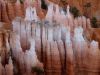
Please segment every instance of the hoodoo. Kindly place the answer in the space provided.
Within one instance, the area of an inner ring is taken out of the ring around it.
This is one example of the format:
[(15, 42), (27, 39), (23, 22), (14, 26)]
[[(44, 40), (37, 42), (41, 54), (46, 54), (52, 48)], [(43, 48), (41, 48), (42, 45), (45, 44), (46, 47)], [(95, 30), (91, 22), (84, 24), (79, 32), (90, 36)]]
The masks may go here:
[[(96, 19), (87, 18), (86, 16), (82, 16), (82, 14), (78, 14), (78, 9), (68, 1), (70, 3), (62, 3), (65, 2), (61, 0), (62, 4), (58, 1), (54, 3), (53, 0), (24, 0), (0, 0), (0, 75), (100, 75), (100, 51), (99, 47), (100, 43), (100, 38), (99, 34), (100, 32), (99, 28), (92, 28), (92, 23), (97, 26)], [(89, 3), (88, 9), (89, 9), (91, 5)], [(74, 1), (70, 0), (70, 1), (74, 4)], [(65, 8), (61, 5), (65, 5)], [(47, 9), (43, 9), (47, 7)]]

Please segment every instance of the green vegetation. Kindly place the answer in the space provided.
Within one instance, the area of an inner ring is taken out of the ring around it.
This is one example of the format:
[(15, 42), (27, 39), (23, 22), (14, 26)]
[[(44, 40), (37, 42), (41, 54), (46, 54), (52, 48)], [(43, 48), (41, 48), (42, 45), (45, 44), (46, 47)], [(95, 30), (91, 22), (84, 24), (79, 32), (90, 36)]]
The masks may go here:
[(79, 11), (75, 6), (71, 6), (70, 11), (74, 16), (74, 17), (78, 17), (80, 15)]
[(24, 2), (24, 0), (20, 0), (20, 3), (23, 4)]
[(46, 10), (48, 9), (48, 8), (44, 0), (41, 0), (41, 7)]
[(91, 22), (91, 24), (93, 28), (97, 28), (98, 27), (97, 22), (97, 21), (96, 17), (92, 17)]
[(44, 70), (38, 67), (32, 67), (32, 71), (33, 73), (35, 72), (39, 74), (45, 73), (44, 72)]

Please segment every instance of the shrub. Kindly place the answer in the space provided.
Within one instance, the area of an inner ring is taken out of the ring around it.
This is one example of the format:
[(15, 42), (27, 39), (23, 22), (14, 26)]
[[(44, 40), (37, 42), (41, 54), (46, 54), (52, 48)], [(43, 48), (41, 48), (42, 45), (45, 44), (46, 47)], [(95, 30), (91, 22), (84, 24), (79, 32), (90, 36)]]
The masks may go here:
[(41, 7), (46, 10), (48, 9), (48, 8), (44, 0), (41, 0)]
[(98, 26), (97, 25), (97, 21), (96, 17), (92, 17), (91, 22), (92, 27), (97, 28)]
[(44, 70), (39, 68), (40, 67), (32, 67), (32, 72), (34, 73), (35, 72), (39, 74), (43, 74), (44, 72)]
[(20, 3), (23, 4), (24, 2), (24, 0), (20, 0)]
[(79, 11), (76, 7), (72, 6), (71, 5), (70, 12), (75, 16), (73, 17), (78, 17), (79, 15)]

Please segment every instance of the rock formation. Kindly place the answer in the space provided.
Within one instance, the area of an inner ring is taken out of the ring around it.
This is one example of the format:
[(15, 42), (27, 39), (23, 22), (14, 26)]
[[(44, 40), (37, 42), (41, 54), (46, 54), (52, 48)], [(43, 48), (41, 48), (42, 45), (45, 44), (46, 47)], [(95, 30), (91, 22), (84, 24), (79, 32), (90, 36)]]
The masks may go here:
[[(30, 5), (30, 2), (29, 5), (31, 6), (27, 6), (26, 11), (25, 19), (18, 17), (15, 18), (12, 22), (12, 31), (8, 31), (3, 29), (3, 25), (4, 24), (0, 23), (0, 75), (37, 75), (45, 73), (43, 74), (47, 75), (99, 75), (100, 71), (100, 52), (99, 45), (98, 41), (95, 41), (91, 39), (91, 35), (92, 33), (93, 35), (95, 31), (92, 30), (90, 22), (90, 19), (87, 18), (83, 16), (78, 16), (80, 17), (73, 18), (71, 13), (69, 11), (69, 5), (67, 8), (67, 13), (64, 12), (60, 6), (51, 2), (47, 1), (48, 9), (48, 11), (44, 19), (39, 19), (36, 11), (36, 7)], [(92, 36), (93, 39), (98, 38), (99, 41), (99, 35), (95, 37)], [(5, 21), (8, 20), (4, 15)], [(19, 7), (20, 5), (20, 4), (17, 0), (18, 4)], [(21, 16), (23, 15), (21, 14), (17, 14)], [(19, 9), (21, 8), (16, 8)], [(6, 14), (8, 13), (3, 13)], [(34, 14), (33, 12), (34, 10)]]

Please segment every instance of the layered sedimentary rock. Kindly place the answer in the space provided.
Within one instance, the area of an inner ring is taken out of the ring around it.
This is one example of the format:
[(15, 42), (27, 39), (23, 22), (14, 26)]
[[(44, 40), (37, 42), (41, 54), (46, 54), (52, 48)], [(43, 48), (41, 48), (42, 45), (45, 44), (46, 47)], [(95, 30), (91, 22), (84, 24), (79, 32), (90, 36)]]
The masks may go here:
[(24, 17), (24, 5), (19, 2), (21, 1), (17, 0), (16, 3), (12, 3), (9, 1), (0, 0), (0, 21), (2, 22), (11, 23), (11, 22), (16, 16), (20, 17), (18, 16), (23, 17)]
[(51, 47), (51, 58), (52, 70), (52, 74), (55, 75), (61, 75), (61, 64), (60, 57), (58, 49), (57, 44), (54, 40), (54, 42), (52, 41), (50, 45)]
[(0, 30), (0, 40), (1, 38), (0, 47), (0, 74), (3, 75), (13, 75), (14, 74), (13, 71), (13, 66), (12, 59), (10, 55), (10, 47), (8, 42), (9, 32), (9, 31), (4, 30)]
[[(66, 16), (58, 10), (60, 10), (57, 6), (56, 13), (51, 13), (48, 12), (44, 21), (44, 22), (39, 21), (37, 22), (31, 21), (30, 24), (25, 21), (21, 20), (21, 21), (25, 23), (26, 24), (24, 24), (26, 28), (29, 28), (28, 32), (26, 29), (25, 32), (26, 32), (25, 35), (27, 34), (31, 37), (28, 37), (26, 35), (26, 39), (23, 41), (27, 41), (27, 38), (34, 37), (36, 40), (37, 45), (36, 46), (36, 50), (38, 58), (43, 62), (44, 66), (44, 73), (47, 75), (47, 74), (51, 75), (55, 74), (60, 75), (68, 74), (69, 75), (78, 75), (83, 74), (81, 75), (87, 74), (85, 75), (90, 74), (98, 75), (99, 74), (99, 65), (98, 63), (100, 59), (99, 58), (99, 51), (97, 57), (99, 59), (96, 59), (97, 63), (95, 62), (91, 62), (91, 64), (94, 63), (98, 66), (98, 70), (96, 65), (95, 68), (96, 69), (92, 69), (93, 65), (92, 64), (90, 68), (90, 64), (87, 63), (89, 62), (89, 60), (93, 61), (91, 60), (95, 60), (91, 58), (93, 57), (90, 58), (91, 54), (91, 50), (93, 49), (94, 50), (97, 48), (95, 47), (91, 48), (91, 42), (87, 41), (88, 39), (86, 38), (90, 36), (90, 34), (88, 32), (91, 29), (90, 20), (83, 16), (78, 17), (74, 19), (70, 14), (67, 16)], [(63, 19), (61, 20), (60, 21), (60, 17), (55, 16), (58, 12)], [(15, 30), (14, 31), (18, 33), (19, 32), (14, 26)], [(50, 22), (47, 17), (51, 17), (51, 18)], [(48, 9), (49, 11), (56, 12), (52, 10), (51, 11), (49, 7)], [(23, 35), (22, 33), (20, 37), (23, 37)], [(57, 21), (59, 18), (59, 22)], [(66, 19), (64, 22), (63, 20), (65, 19)], [(66, 13), (71, 13), (69, 12), (68, 12)], [(62, 25), (62, 21), (63, 21), (63, 23)], [(19, 24), (21, 25), (20, 22)], [(28, 27), (32, 27), (30, 28)], [(85, 32), (86, 30), (87, 32)], [(88, 65), (88, 67), (86, 66)], [(68, 17), (69, 16), (71, 17)], [(53, 18), (54, 17), (54, 20)], [(31, 29), (31, 32), (30, 30)], [(31, 36), (30, 35), (31, 33)], [(57, 65), (54, 65), (55, 64)]]
[[(16, 3), (15, 3), (15, 10), (16, 12), (15, 13), (16, 16), (20, 17), (20, 16), (23, 17), (24, 14), (23, 14), (23, 10), (24, 8), (22, 8), (22, 5), (19, 0), (16, 1)], [(17, 10), (17, 11), (16, 11)]]
[(14, 34), (15, 33), (11, 33), (10, 36), (11, 36), (10, 40), (10, 44), (11, 46), (14, 59), (15, 60), (19, 70), (21, 71), (19, 71), (20, 75), (25, 75), (23, 74), (30, 75), (35, 74), (33, 73), (35, 68), (41, 68), (42, 69), (43, 68), (43, 64), (38, 60), (37, 55), (35, 49), (35, 40), (32, 38), (29, 39), (30, 47), (29, 49), (24, 52), (22, 48), (21, 49), (20, 38), (19, 36)]
[(10, 22), (9, 18), (7, 14), (7, 11), (6, 2), (2, 0), (3, 1), (0, 1), (2, 4), (1, 3), (2, 9), (1, 8), (2, 16), (1, 14), (2, 17), (2, 22), (5, 22), (9, 23)]
[(1, 2), (0, 5), (0, 22), (1, 20), (1, 11), (2, 13), (1, 8)]
[(8, 2), (7, 3), (7, 9), (9, 20), (12, 21), (15, 17), (14, 5), (12, 3)]
[[(51, 1), (56, 4), (58, 4), (62, 6), (62, 5), (66, 5), (67, 7), (67, 3), (68, 4), (72, 6), (75, 6), (80, 10), (81, 14), (84, 14), (91, 18), (94, 16), (97, 18), (98, 22), (100, 21), (100, 15), (99, 17), (100, 10), (99, 12), (100, 6), (100, 1), (98, 0), (93, 0), (95, 1), (87, 0), (89, 1), (85, 0), (78, 0), (80, 1), (73, 0), (69, 0), (62, 2), (64, 1), (61, 1), (57, 0), (59, 1), (55, 0), (57, 1), (51, 0), (49, 2)], [(25, 10), (28, 5), (29, 7), (31, 2), (31, 5), (36, 7), (37, 11), (37, 14), (41, 17), (39, 18), (43, 19), (45, 15), (44, 14), (44, 10), (41, 9), (41, 1), (36, 0), (38, 1), (33, 1), (29, 0), (31, 1), (25, 0), (25, 2), (24, 3), (20, 3), (20, 1), (18, 0), (7, 0), (3, 1), (7, 3), (6, 4), (7, 8), (9, 4), (11, 11), (14, 11), (16, 13), (14, 15), (16, 16), (20, 16), (24, 17), (25, 15)], [(11, 17), (13, 17), (15, 16), (12, 16), (13, 14), (12, 12), (12, 15), (11, 16), (9, 15), (9, 11), (6, 11), (6, 14), (7, 12), (10, 18), (9, 19), (10, 21), (11, 19)], [(89, 2), (91, 5), (91, 7), (86, 7), (84, 6), (88, 4)], [(48, 1), (46, 0), (47, 1), (45, 1), (47, 5), (48, 3)], [(3, 4), (2, 0), (0, 2), (2, 4)], [(4, 21), (7, 22), (9, 21)]]
[[(80, 13), (83, 14), (83, 13), (89, 17), (92, 18), (90, 17), (95, 16), (98, 20), (99, 22), (100, 20), (100, 14), (99, 16), (100, 10), (99, 11), (100, 7), (100, 1), (98, 0), (63, 0), (65, 1), (58, 0), (54, 1), (56, 0), (49, 0), (51, 1), (58, 4), (62, 6), (65, 5), (66, 6), (68, 4), (72, 6), (74, 6), (78, 8), (79, 11), (80, 9)], [(92, 6), (88, 8), (87, 6), (87, 8), (83, 6), (86, 5), (88, 3), (92, 4), (90, 5)]]
[[(92, 40), (88, 40), (90, 37), (89, 30), (90, 32), (91, 28), (90, 20), (83, 16), (77, 17), (78, 18), (73, 18), (72, 14), (69, 12), (69, 8), (70, 8), (68, 5), (67, 10), (68, 10), (66, 14), (64, 12), (59, 6), (55, 4), (50, 2), (48, 6), (48, 11), (50, 11), (51, 12), (47, 12), (45, 19), (41, 20), (39, 19), (37, 15), (36, 10), (30, 10), (28, 11), (29, 15), (31, 13), (33, 14), (29, 16), (27, 13), (24, 19), (19, 17), (15, 18), (12, 22), (12, 31), (2, 31), (2, 30), (1, 28), (0, 38), (0, 75), (34, 75), (43, 74), (43, 71), (45, 75), (99, 75), (100, 71), (100, 51), (99, 46), (97, 41)], [(0, 23), (2, 29), (2, 27), (4, 25), (1, 24)], [(36, 8), (31, 6), (32, 9)], [(30, 18), (33, 17), (34, 19)], [(26, 17), (27, 19), (27, 20), (25, 19)], [(31, 12), (36, 12), (34, 13)]]

